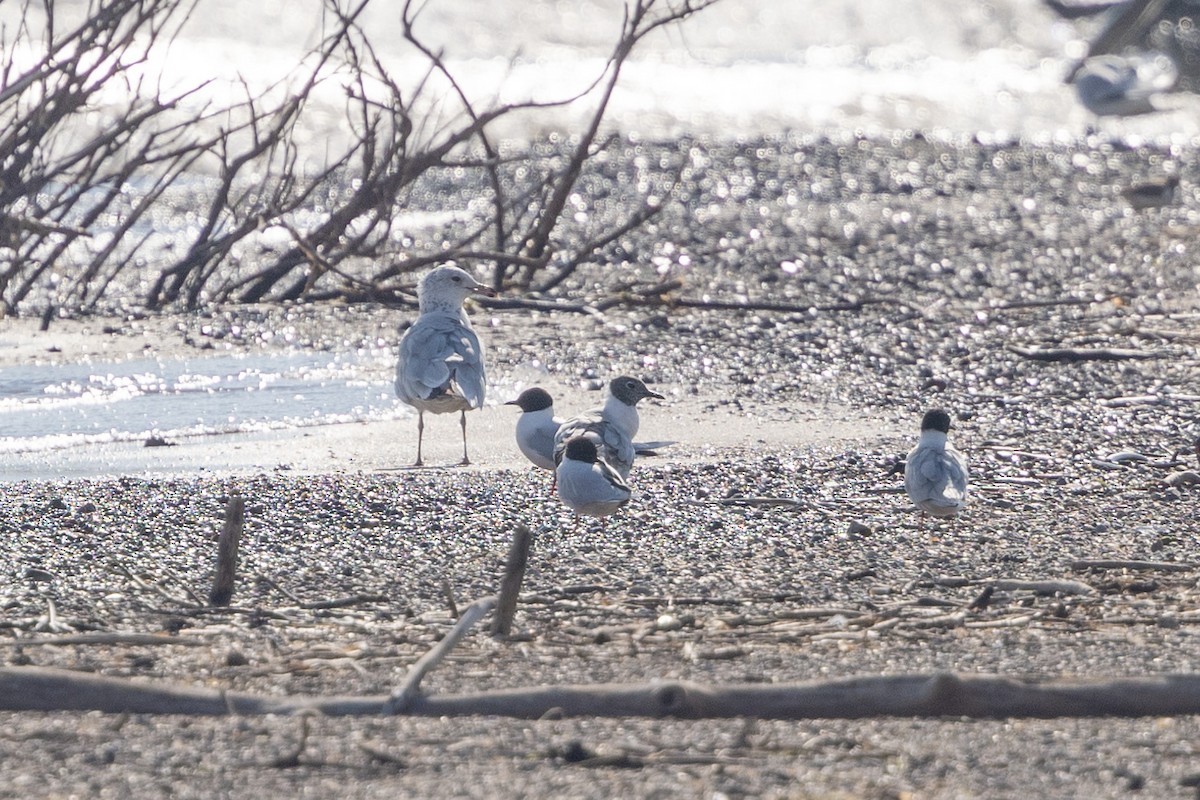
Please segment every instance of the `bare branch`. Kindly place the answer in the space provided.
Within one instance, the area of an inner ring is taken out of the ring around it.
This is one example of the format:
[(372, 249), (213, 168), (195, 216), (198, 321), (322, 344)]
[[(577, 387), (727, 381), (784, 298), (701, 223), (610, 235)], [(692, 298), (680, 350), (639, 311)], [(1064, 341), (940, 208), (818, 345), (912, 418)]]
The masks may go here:
[[(180, 304), (193, 309), (205, 302), (387, 295), (412, 271), (446, 258), (491, 263), (493, 284), (553, 289), (590, 257), (655, 216), (658, 207), (647, 201), (623, 221), (592, 232), (560, 231), (567, 202), (597, 152), (604, 115), (629, 54), (647, 36), (718, 1), (628, 0), (618, 40), (603, 72), (575, 94), (550, 101), (482, 102), (455, 73), (443, 53), (416, 32), (422, 4), (409, 0), (402, 7), (403, 42), (426, 61), (424, 71), (403, 83), (391, 74), (359, 21), (370, 0), (324, 0), (329, 25), (323, 38), (289, 75), (259, 94), (243, 81), (244, 98), (229, 106), (206, 100), (207, 83), (165, 93), (151, 69), (156, 49), (169, 46), (196, 7), (196, 0), (115, 0), (88, 4), (83, 21), (64, 29), (55, 3), (24, 7), (46, 18), (40, 29), (22, 18), (0, 42), (0, 55), (19, 49), (42, 53), (31, 66), (0, 58), (0, 245), (8, 249), (0, 270), (0, 302), (12, 313), (27, 305), (96, 307), (110, 294), (137, 288), (145, 305), (155, 309)], [(587, 128), (566, 153), (533, 149), (502, 154), (494, 133), (498, 120), (570, 105), (598, 94)], [(405, 235), (404, 222), (424, 186), (441, 181), (444, 169), (468, 173), (467, 184), (485, 188), (485, 200), (417, 242)], [(316, 159), (301, 144), (312, 96), (334, 80), (345, 93), (350, 140)], [(185, 204), (196, 218), (185, 234), (146, 224), (153, 215), (170, 217)], [(130, 100), (95, 125), (98, 94), (114, 85)], [(267, 229), (287, 230), (292, 241), (279, 251), (254, 242)]]
[(715, 686), (673, 681), (639, 685), (604, 684), (525, 687), (429, 697), (416, 692), (406, 696), (274, 696), (124, 679), (44, 667), (0, 667), (0, 711), (94, 710), (109, 713), (181, 714), (219, 716), (230, 714), (293, 714), (316, 710), (328, 716), (358, 716), (400, 713), (416, 716), (502, 716), (537, 720), (553, 709), (565, 717), (672, 717), (690, 719), (749, 717), (765, 719), (857, 719), (873, 717), (917, 717), (1025, 718), (1174, 716), (1200, 713), (1200, 677), (1186, 674), (1085, 679), (1025, 680), (999, 676), (946, 673), (850, 677), (793, 684), (746, 684)]

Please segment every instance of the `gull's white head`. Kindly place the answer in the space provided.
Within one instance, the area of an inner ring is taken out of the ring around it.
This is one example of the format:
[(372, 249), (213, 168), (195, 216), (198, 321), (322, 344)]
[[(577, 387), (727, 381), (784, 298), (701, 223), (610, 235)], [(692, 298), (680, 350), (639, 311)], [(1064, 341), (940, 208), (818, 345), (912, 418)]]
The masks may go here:
[(463, 301), (472, 294), (481, 294), (491, 297), (496, 296), (496, 292), (489, 287), (479, 283), (465, 270), (453, 265), (443, 265), (432, 270), (423, 277), (418, 288), (419, 307), (421, 313), (438, 310), (456, 312), (462, 308)]

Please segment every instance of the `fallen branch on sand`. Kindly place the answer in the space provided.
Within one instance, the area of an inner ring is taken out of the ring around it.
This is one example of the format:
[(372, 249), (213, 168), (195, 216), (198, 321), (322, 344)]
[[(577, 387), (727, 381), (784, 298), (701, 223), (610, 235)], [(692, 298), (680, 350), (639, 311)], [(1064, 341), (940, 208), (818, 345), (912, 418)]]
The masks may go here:
[(945, 673), (861, 677), (776, 685), (757, 684), (712, 686), (676, 681), (635, 685), (607, 684), (526, 687), (441, 696), (411, 695), (402, 710), (396, 708), (391, 695), (353, 697), (260, 695), (162, 683), (149, 683), (50, 668), (0, 667), (0, 711), (92, 710), (110, 713), (185, 714), (195, 715), (320, 713), (332, 716), (383, 715), (397, 711), (414, 716), (453, 716), (482, 715), (537, 719), (551, 712), (565, 717), (672, 717), (690, 719), (747, 717), (786, 719), (897, 717), (1048, 718), (1098, 716), (1161, 716), (1200, 714), (1200, 675), (1181, 674), (1146, 677), (1038, 682), (994, 676)]
[(1135, 560), (1111, 559), (1078, 559), (1070, 563), (1070, 568), (1075, 571), (1084, 571), (1098, 569), (1115, 569), (1139, 571), (1185, 572), (1195, 570), (1197, 565), (1190, 563)]
[(910, 302), (898, 297), (867, 297), (823, 304), (816, 304), (800, 302), (791, 303), (763, 300), (732, 301), (671, 296), (667, 293), (679, 286), (663, 284), (663, 291), (621, 292), (592, 302), (547, 300), (536, 298), (509, 297), (478, 299), (479, 304), (486, 308), (552, 311), (600, 316), (614, 308), (632, 309), (637, 308), (690, 309), (706, 311), (771, 312), (796, 314), (850, 312), (876, 305), (888, 305), (904, 308), (911, 312), (920, 313), (920, 309)]
[(419, 685), (424, 676), (439, 664), (479, 620), (495, 608), (498, 598), (494, 595), (478, 599), (462, 613), (454, 627), (431, 649), (410, 667), (403, 684), (387, 700), (389, 713), (404, 713), (414, 705), (419, 697)]
[[(442, 639), (412, 664), (402, 683), (389, 694), (361, 696), (280, 696), (138, 680), (36, 666), (0, 667), (0, 711), (95, 711), (121, 713), (208, 715), (321, 714), (332, 716), (498, 716), (529, 719), (547, 717), (632, 717), (808, 719), (823, 718), (908, 717), (1047, 718), (1077, 716), (1155, 716), (1200, 713), (1200, 675), (1189, 674), (1127, 678), (1036, 681), (995, 676), (948, 673), (856, 677), (788, 684), (706, 685), (682, 681), (624, 684), (537, 686), (429, 696), (421, 692), (420, 683), (498, 603), (502, 606), (498, 627), (509, 627), (520, 595), (521, 574), (532, 534), (524, 526), (517, 530), (500, 596), (488, 595), (469, 605)], [(874, 631), (899, 627), (902, 621), (893, 613), (866, 614), (838, 622), (834, 631), (804, 621), (843, 613), (832, 609), (793, 609), (797, 622), (768, 621), (801, 626), (790, 635), (860, 639)], [(936, 609), (903, 622), (912, 630), (965, 626), (1011, 627), (1031, 623), (1039, 614), (1030, 610), (992, 620), (972, 619), (967, 610), (942, 611), (955, 605), (936, 601)], [(1091, 594), (1096, 588), (1077, 581), (988, 580), (991, 591), (1031, 591), (1041, 594)], [(736, 658), (746, 654), (739, 645), (694, 650), (693, 658)], [(302, 728), (299, 747), (279, 763), (294, 766), (304, 746), (306, 730)], [(164, 643), (159, 636), (145, 642)]]
[(1033, 580), (1000, 579), (986, 582), (999, 591), (1031, 591), (1040, 595), (1084, 595), (1096, 593), (1096, 589), (1089, 584), (1068, 580)]
[(1161, 357), (1161, 352), (1121, 348), (1046, 348), (1011, 345), (1007, 348), (1012, 352), (1032, 360), (1051, 362), (1108, 361), (1155, 359)]
[(56, 646), (95, 645), (172, 646), (200, 646), (208, 643), (204, 639), (188, 638), (165, 634), (129, 632), (99, 632), (47, 637), (22, 638), (0, 641), (0, 647)]

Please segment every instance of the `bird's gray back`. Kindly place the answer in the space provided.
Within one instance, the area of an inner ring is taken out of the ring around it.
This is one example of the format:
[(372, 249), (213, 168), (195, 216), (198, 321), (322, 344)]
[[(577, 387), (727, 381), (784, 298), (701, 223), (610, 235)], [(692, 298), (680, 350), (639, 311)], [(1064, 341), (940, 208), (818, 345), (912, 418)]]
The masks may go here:
[(632, 492), (617, 471), (602, 461), (591, 464), (564, 459), (557, 470), (559, 496), (567, 505), (578, 513), (599, 516), (605, 516), (614, 512), (629, 502)]
[(397, 397), (412, 405), (422, 404), (447, 393), (461, 398), (460, 408), (478, 408), (483, 405), (486, 388), (486, 374), (480, 342), (473, 329), (460, 318), (447, 314), (427, 314), (422, 316), (406, 331), (401, 340), (395, 383)]
[(614, 469), (623, 479), (627, 479), (632, 467), (635, 455), (632, 440), (621, 429), (604, 419), (602, 413), (603, 409), (596, 408), (567, 420), (560, 426), (554, 438), (554, 458), (556, 463), (562, 462), (567, 440), (575, 436), (587, 435), (597, 444), (598, 456)]
[(965, 504), (968, 488), (968, 471), (966, 459), (954, 448), (948, 446), (944, 449), (925, 447), (916, 447), (909, 453), (905, 466), (905, 487), (909, 497), (919, 504), (923, 501), (931, 501), (958, 506)]

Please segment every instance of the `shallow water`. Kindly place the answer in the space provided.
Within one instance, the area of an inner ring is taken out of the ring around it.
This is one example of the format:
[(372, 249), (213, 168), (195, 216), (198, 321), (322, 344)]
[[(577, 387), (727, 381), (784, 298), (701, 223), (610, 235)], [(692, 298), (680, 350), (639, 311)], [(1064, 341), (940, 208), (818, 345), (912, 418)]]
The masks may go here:
[[(679, 25), (666, 27), (639, 44), (622, 74), (606, 120), (613, 129), (650, 138), (687, 134), (729, 137), (796, 131), (816, 134), (910, 130), (950, 137), (983, 135), (1048, 140), (1076, 139), (1096, 120), (1079, 105), (1063, 78), (1102, 20), (1064, 21), (1039, 0), (1009, 0), (965, 4), (951, 0), (793, 0), (724, 0)], [(427, 46), (441, 54), (463, 90), (480, 103), (562, 100), (586, 90), (603, 71), (621, 24), (623, 0), (530, 0), (482, 4), (448, 0), (422, 4), (414, 29)], [(145, 69), (171, 91), (205, 87), (186, 102), (197, 104), (237, 102), (247, 91), (283, 93), (304, 79), (304, 56), (329, 29), (322, 2), (202, 0), (170, 45), (153, 50)], [(428, 61), (404, 40), (397, 3), (373, 2), (359, 19), (381, 62), (402, 86), (412, 88), (428, 78)], [(1180, 140), (1200, 135), (1194, 98), (1179, 97), (1182, 111), (1104, 122), (1103, 129), (1116, 135)], [(521, 139), (555, 130), (574, 130), (591, 112), (595, 99), (589, 94), (577, 102), (506, 118), (498, 136)], [(341, 135), (345, 87), (333, 79), (314, 92), (307, 121), (311, 141), (335, 144)], [(426, 88), (432, 120), (448, 111), (437, 104), (450, 87)], [(0, 22), (12, 25), (23, 4), (0, 4)], [(16, 64), (33, 63), (37, 53), (7, 52)]]
[[(607, 117), (612, 128), (652, 139), (686, 134), (730, 137), (796, 131), (816, 133), (914, 131), (954, 138), (977, 135), (1051, 140), (1076, 139), (1095, 119), (1079, 105), (1063, 78), (1101, 19), (1065, 22), (1038, 0), (1011, 0), (964, 4), (955, 0), (722, 0), (678, 26), (669, 27), (640, 43), (622, 74)], [(433, 0), (417, 16), (416, 33), (443, 56), (467, 92), (484, 102), (562, 99), (580, 92), (602, 73), (620, 25), (624, 0), (498, 2), (481, 5), (452, 0)], [(265, 86), (288, 75), (302, 50), (317, 40), (323, 24), (319, 4), (269, 2), (249, 5), (230, 0), (202, 0), (205, 7), (219, 10), (193, 18), (168, 65), (183, 85), (211, 75), (214, 51), (227, 66), (226, 85), (236, 93), (247, 73)], [(404, 42), (394, 4), (376, 3), (366, 8), (363, 24), (387, 66), (398, 76), (425, 76), (425, 61)], [(1114, 133), (1163, 139), (1195, 137), (1200, 129), (1190, 98), (1180, 98), (1184, 111), (1104, 123)], [(585, 101), (514, 118), (501, 135), (523, 139), (563, 125), (574, 131), (593, 105)], [(327, 98), (335, 110), (342, 101), (336, 92)]]
[(174, 360), (138, 359), (114, 363), (20, 366), (0, 369), (0, 454), (53, 449), (85, 444), (142, 441), (155, 436), (169, 441), (184, 436), (256, 432), (285, 428), (394, 418), (412, 413), (395, 400), (390, 379), (391, 352), (295, 353), (228, 355)]

